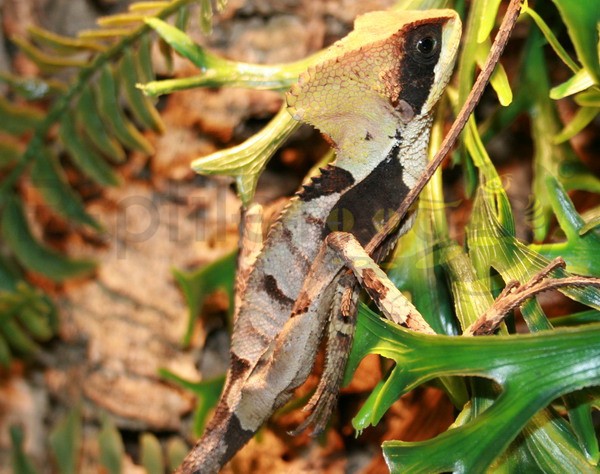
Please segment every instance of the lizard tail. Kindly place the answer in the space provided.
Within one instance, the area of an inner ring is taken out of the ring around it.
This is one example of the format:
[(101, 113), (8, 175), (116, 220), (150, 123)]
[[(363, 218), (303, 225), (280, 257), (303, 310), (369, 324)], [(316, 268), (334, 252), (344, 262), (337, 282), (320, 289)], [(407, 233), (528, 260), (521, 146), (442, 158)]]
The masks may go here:
[(255, 431), (245, 430), (241, 427), (238, 417), (220, 402), (214, 416), (203, 435), (174, 474), (210, 474), (217, 473), (252, 437)]

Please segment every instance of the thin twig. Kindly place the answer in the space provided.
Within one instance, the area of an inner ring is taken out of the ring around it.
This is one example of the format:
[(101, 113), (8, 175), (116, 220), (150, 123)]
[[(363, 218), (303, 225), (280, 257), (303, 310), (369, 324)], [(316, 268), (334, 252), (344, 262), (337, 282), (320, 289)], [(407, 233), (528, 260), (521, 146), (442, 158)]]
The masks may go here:
[(516, 24), (521, 8), (521, 0), (511, 0), (493, 44), (489, 55), (484, 66), (475, 83), (467, 99), (435, 157), (428, 164), (426, 169), (415, 186), (410, 191), (399, 207), (383, 227), (364, 248), (370, 255), (398, 225), (406, 213), (414, 203), (423, 189), (451, 149), (465, 126), (469, 117), (482, 96), (483, 92)]

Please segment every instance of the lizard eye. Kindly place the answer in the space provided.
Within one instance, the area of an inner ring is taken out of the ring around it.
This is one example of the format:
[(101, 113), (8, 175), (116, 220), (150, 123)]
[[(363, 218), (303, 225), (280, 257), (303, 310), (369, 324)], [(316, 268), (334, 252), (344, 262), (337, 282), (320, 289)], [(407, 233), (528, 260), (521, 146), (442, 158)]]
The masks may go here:
[(409, 53), (415, 61), (421, 64), (430, 64), (436, 62), (440, 52), (440, 48), (441, 44), (439, 31), (436, 31), (435, 26), (429, 25), (424, 25), (414, 31), (411, 39), (409, 43)]
[(418, 40), (416, 47), (417, 51), (425, 58), (431, 57), (435, 52), (437, 45), (437, 41), (431, 36), (427, 36)]

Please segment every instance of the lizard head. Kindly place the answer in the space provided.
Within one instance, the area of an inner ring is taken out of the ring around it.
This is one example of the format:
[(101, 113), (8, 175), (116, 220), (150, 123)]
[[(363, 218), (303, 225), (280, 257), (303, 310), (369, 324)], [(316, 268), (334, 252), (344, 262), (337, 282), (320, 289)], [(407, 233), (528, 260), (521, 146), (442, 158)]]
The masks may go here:
[(312, 124), (331, 139), (338, 150), (350, 150), (367, 155), (381, 142), (389, 139), (411, 123), (427, 121), (434, 107), (440, 98), (451, 76), (460, 40), (461, 24), (457, 13), (452, 10), (430, 10), (426, 11), (392, 11), (368, 13), (357, 18), (353, 32), (330, 47), (319, 62), (301, 75), (286, 97), (289, 112), (298, 120)]

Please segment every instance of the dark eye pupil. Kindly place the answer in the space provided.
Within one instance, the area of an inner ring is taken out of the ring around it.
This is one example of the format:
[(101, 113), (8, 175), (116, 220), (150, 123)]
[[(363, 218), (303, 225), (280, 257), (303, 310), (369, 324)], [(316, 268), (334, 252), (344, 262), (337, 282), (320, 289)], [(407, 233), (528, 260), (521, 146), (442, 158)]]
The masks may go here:
[(434, 52), (436, 45), (436, 41), (432, 36), (427, 36), (418, 40), (416, 47), (420, 54), (426, 57), (430, 56)]

